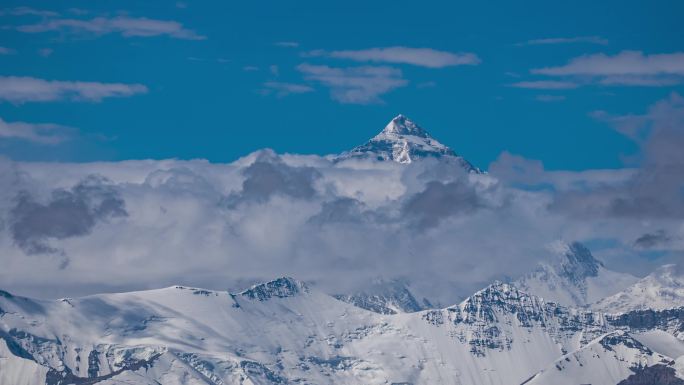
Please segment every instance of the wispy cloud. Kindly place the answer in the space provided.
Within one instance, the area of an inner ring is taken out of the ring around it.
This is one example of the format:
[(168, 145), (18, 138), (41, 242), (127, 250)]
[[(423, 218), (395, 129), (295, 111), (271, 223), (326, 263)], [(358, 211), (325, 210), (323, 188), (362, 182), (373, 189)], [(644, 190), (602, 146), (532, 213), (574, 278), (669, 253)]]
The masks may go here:
[(566, 97), (562, 95), (552, 95), (545, 94), (541, 95), (536, 95), (535, 100), (542, 102), (555, 102), (562, 101), (566, 99)]
[(538, 81), (523, 81), (511, 84), (512, 87), (520, 88), (535, 89), (570, 89), (577, 88), (578, 84), (568, 81), (542, 80)]
[(299, 94), (306, 93), (314, 91), (314, 89), (308, 85), (292, 83), (280, 82), (266, 82), (263, 84), (265, 93), (270, 93), (275, 92), (276, 96), (283, 97), (292, 94)]
[(408, 85), (408, 81), (402, 77), (402, 71), (395, 68), (383, 66), (368, 66), (336, 68), (323, 65), (313, 65), (305, 63), (300, 65), (296, 68), (305, 75), (306, 79), (318, 82), (330, 88), (332, 98), (342, 103), (363, 104), (382, 103), (380, 96), (394, 89)]
[(298, 42), (292, 41), (280, 41), (273, 44), (276, 46), (286, 48), (295, 48), (299, 47), (300, 44)]
[(407, 64), (431, 68), (440, 68), (452, 66), (469, 65), (476, 65), (481, 62), (480, 58), (474, 53), (456, 53), (437, 50), (429, 48), (416, 48), (398, 46), (394, 47), (374, 48), (360, 50), (318, 51), (310, 51), (307, 56), (324, 56), (332, 58), (347, 59), (362, 62), (390, 63), (399, 64)]
[(606, 45), (609, 43), (608, 40), (599, 36), (581, 36), (577, 37), (564, 37), (550, 38), (534, 39), (523, 42), (515, 44), (518, 46), (541, 45), (554, 45), (561, 44), (584, 43), (591, 44)]
[(77, 100), (97, 102), (110, 97), (127, 97), (147, 92), (147, 87), (140, 84), (108, 83), (76, 81), (58, 81), (29, 77), (8, 77), (0, 76), (0, 101), (6, 101), (14, 103), (37, 102), (43, 102), (61, 100)]
[(534, 69), (530, 72), (535, 74), (551, 76), (580, 78), (586, 81), (607, 85), (640, 86), (664, 86), (678, 84), (684, 82), (684, 52), (678, 52), (666, 54), (645, 54), (640, 51), (623, 51), (615, 55), (597, 54), (580, 56), (569, 61), (566, 65), (555, 67), (549, 67)]
[(51, 17), (55, 17), (59, 16), (59, 13), (53, 11), (36, 9), (34, 8), (23, 6), (19, 6), (21, 7), (17, 7), (0, 10), (0, 15), (23, 16), (28, 16)]
[(10, 55), (16, 53), (16, 51), (12, 49), (5, 47), (0, 47), (0, 55)]
[(68, 31), (74, 33), (101, 35), (117, 33), (125, 37), (142, 37), (165, 36), (179, 39), (194, 40), (202, 40), (207, 38), (185, 27), (181, 23), (174, 21), (160, 20), (145, 18), (136, 18), (125, 16), (118, 16), (113, 18), (99, 17), (87, 20), (68, 18), (47, 19), (33, 24), (19, 25), (16, 30), (26, 33), (39, 33), (57, 31)]
[(55, 145), (60, 143), (68, 139), (69, 135), (75, 129), (55, 124), (41, 124), (22, 122), (7, 122), (0, 118), (0, 139), (18, 139), (27, 141), (38, 144)]

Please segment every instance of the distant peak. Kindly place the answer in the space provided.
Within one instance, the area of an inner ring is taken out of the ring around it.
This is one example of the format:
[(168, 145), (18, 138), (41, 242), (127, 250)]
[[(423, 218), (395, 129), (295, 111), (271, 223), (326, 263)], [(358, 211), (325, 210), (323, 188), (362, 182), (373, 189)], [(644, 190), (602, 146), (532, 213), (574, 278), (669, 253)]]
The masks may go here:
[(386, 134), (395, 135), (409, 135), (427, 138), (431, 136), (428, 133), (414, 122), (405, 116), (401, 114), (399, 114), (388, 123), (382, 132), (382, 133)]
[(595, 258), (587, 247), (578, 242), (573, 242), (569, 243), (562, 241), (552, 243), (551, 248), (556, 254), (556, 268), (560, 274), (576, 282), (581, 282), (588, 277), (594, 277), (598, 275), (599, 268), (604, 265)]
[(398, 163), (407, 164), (423, 158), (442, 158), (449, 162), (455, 160), (468, 172), (478, 173), (482, 172), (452, 150), (432, 137), (428, 132), (404, 115), (400, 114), (393, 118), (382, 131), (367, 142), (337, 156), (334, 161), (341, 161), (354, 158), (364, 158), (379, 161), (393, 161)]

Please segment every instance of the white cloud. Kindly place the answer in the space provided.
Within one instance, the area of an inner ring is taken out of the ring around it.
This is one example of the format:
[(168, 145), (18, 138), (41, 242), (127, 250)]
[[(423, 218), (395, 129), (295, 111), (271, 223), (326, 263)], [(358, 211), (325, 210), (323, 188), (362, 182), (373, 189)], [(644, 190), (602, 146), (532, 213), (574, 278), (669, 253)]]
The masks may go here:
[(21, 25), (16, 28), (19, 31), (26, 33), (39, 33), (55, 31), (67, 31), (79, 34), (85, 33), (87, 34), (102, 35), (114, 33), (118, 33), (125, 37), (141, 37), (166, 36), (179, 39), (194, 40), (203, 40), (207, 38), (185, 27), (180, 23), (175, 21), (160, 20), (145, 18), (136, 18), (125, 16), (118, 16), (113, 18), (101, 17), (86, 20), (80, 19), (59, 18), (43, 20), (37, 23)]
[(0, 11), (0, 15), (24, 16), (28, 16), (51, 17), (55, 17), (59, 16), (59, 13), (53, 11), (45, 10), (41, 10), (29, 7), (23, 6), (19, 6), (21, 7), (17, 7), (6, 9)]
[(570, 37), (550, 38), (534, 39), (524, 42), (515, 44), (519, 46), (532, 45), (555, 45), (560, 44), (583, 43), (605, 45), (609, 44), (608, 40), (599, 36), (581, 36), (577, 37)]
[(359, 50), (341, 50), (328, 52), (324, 51), (313, 51), (308, 54), (311, 56), (324, 56), (341, 59), (348, 59), (361, 62), (391, 63), (398, 64), (407, 64), (431, 68), (440, 68), (452, 66), (469, 65), (478, 65), (481, 61), (477, 55), (472, 53), (456, 53), (437, 50), (429, 48), (416, 48), (397, 46), (393, 47), (374, 48)]
[(41, 124), (21, 122), (7, 122), (0, 118), (0, 139), (19, 139), (38, 144), (51, 145), (55, 145), (69, 139), (69, 133), (75, 131), (71, 128), (54, 124)]
[(10, 55), (16, 53), (16, 51), (12, 49), (5, 47), (0, 47), (0, 55)]
[(314, 90), (313, 88), (307, 85), (301, 84), (282, 82), (274, 82), (265, 82), (263, 85), (267, 92), (275, 92), (278, 97), (282, 97), (291, 94), (300, 94), (304, 93), (313, 92)]
[(684, 52), (678, 52), (666, 54), (645, 54), (640, 51), (623, 51), (615, 55), (597, 54), (580, 56), (573, 59), (563, 66), (532, 69), (532, 73), (542, 75), (580, 78), (589, 81), (607, 85), (642, 86), (664, 86), (682, 83), (684, 79)]
[(48, 80), (30, 77), (11, 77), (0, 76), (0, 100), (16, 103), (35, 102), (43, 102), (69, 99), (96, 102), (108, 97), (127, 97), (147, 92), (147, 87), (140, 84), (108, 83), (76, 81), (64, 81)]
[(330, 88), (332, 98), (342, 103), (363, 104), (382, 103), (380, 96), (397, 88), (406, 86), (409, 82), (403, 78), (401, 70), (395, 68), (383, 66), (337, 67), (331, 67), (323, 65), (313, 65), (305, 63), (300, 65), (296, 68), (305, 75), (306, 79), (318, 82)]
[[(559, 171), (545, 170), (543, 163), (504, 152), (485, 175), (466, 174), (456, 163), (431, 158), (407, 165), (369, 160), (334, 161), (318, 156), (280, 155), (262, 150), (228, 164), (176, 160), (81, 163), (18, 163), (0, 159), (0, 216), (4, 220), (0, 231), (1, 281), (4, 289), (37, 296), (76, 295), (109, 289), (126, 290), (182, 284), (221, 289), (229, 288), (233, 282), (287, 275), (318, 282), (332, 293), (380, 276), (434, 283), (446, 305), (500, 277), (521, 275), (546, 256), (545, 245), (555, 239), (598, 241), (608, 245), (592, 251), (610, 267), (645, 274), (645, 266), (673, 261), (684, 251), (681, 220), (684, 210), (682, 172), (684, 168), (684, 99), (675, 93), (640, 115), (618, 118), (605, 113), (597, 114), (637, 142), (643, 161), (638, 169)], [(652, 262), (639, 256), (646, 248), (656, 247), (665, 255)]]
[[(0, 231), (0, 255), (4, 256), (0, 277), (4, 289), (42, 296), (85, 294), (113, 287), (123, 290), (166, 286), (177, 283), (223, 289), (238, 281), (288, 275), (319, 282), (325, 289), (334, 292), (378, 277), (426, 280), (446, 289), (439, 294), (447, 304), (495, 279), (524, 273), (546, 254), (544, 245), (558, 238), (574, 240), (616, 239), (615, 255), (629, 255), (636, 239), (663, 229), (669, 235), (675, 225), (654, 216), (646, 227), (643, 220), (607, 217), (578, 218), (548, 207), (559, 193), (581, 189), (588, 191), (624, 184), (633, 175), (623, 170), (602, 170), (582, 172), (551, 172), (536, 162), (506, 154), (490, 169), (491, 175), (468, 175), (455, 164), (431, 160), (406, 165), (360, 160), (336, 163), (317, 156), (276, 155), (271, 151), (261, 151), (229, 164), (214, 164), (204, 161), (137, 161), (70, 164), (0, 162), (0, 183), (7, 188), (0, 191), (0, 216), (9, 219)], [(68, 232), (58, 222), (70, 220), (72, 211), (79, 221), (68, 221)], [(107, 179), (89, 177), (96, 173)], [(50, 226), (42, 225), (50, 217)], [(115, 211), (102, 212), (105, 207)]]
[(527, 81), (517, 82), (510, 85), (513, 87), (519, 88), (536, 89), (570, 89), (577, 88), (578, 84), (568, 81), (542, 80), (537, 81)]

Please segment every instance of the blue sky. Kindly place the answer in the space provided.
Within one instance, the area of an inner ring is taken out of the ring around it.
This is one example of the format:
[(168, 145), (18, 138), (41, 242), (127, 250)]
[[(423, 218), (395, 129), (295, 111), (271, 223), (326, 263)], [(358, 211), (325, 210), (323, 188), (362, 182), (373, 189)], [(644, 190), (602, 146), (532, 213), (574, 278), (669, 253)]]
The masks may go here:
[(85, 161), (154, 158), (205, 158), (215, 162), (227, 162), (266, 146), (280, 152), (325, 154), (341, 152), (367, 140), (397, 113), (405, 114), (478, 166), (485, 167), (504, 151), (543, 161), (547, 169), (619, 168), (637, 148), (636, 143), (612, 128), (607, 117), (646, 113), (647, 107), (673, 93), (684, 93), (684, 26), (681, 22), (684, 4), (676, 1), (622, 1), (554, 3), (540, 1), (463, 4), (452, 2), (364, 1), (325, 2), (315, 1), (184, 1), (108, 1), (26, 2), (4, 1), (0, 25), (0, 154), (19, 160)]

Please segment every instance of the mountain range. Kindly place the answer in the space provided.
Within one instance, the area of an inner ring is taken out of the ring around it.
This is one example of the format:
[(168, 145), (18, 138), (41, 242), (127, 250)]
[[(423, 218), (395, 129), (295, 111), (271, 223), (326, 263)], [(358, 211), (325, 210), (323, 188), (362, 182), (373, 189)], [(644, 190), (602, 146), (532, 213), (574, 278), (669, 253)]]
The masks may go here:
[(616, 384), (657, 365), (671, 382), (684, 377), (681, 369), (684, 356), (684, 304), (664, 310), (638, 310), (615, 314), (567, 307), (524, 292), (510, 284), (496, 282), (458, 304), (446, 308), (388, 315), (369, 311), (338, 300), (302, 282), (284, 277), (233, 293), (178, 286), (148, 291), (97, 295), (48, 301), (26, 298), (3, 292), (0, 297), (0, 384), (212, 384), (562, 384), (569, 383)]

